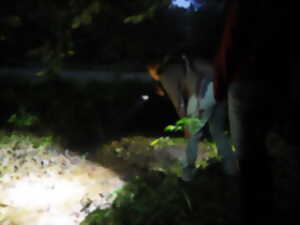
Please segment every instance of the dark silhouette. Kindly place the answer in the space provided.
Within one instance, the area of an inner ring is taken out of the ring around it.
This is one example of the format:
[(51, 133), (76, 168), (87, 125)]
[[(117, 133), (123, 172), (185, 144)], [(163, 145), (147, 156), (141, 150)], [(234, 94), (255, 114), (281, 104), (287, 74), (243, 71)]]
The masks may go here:
[[(238, 151), (239, 159), (243, 214), (244, 221), (250, 224), (266, 223), (271, 224), (277, 222), (281, 223), (293, 219), (282, 216), (287, 212), (277, 212), (274, 206), (274, 180), (270, 168), (269, 149), (266, 144), (271, 133), (278, 133), (289, 145), (295, 145), (296, 136), (292, 137), (299, 124), (296, 108), (299, 94), (295, 66), (298, 43), (296, 29), (297, 14), (294, 3), (285, 3), (278, 1), (249, 1), (231, 0), (226, 2), (226, 19), (223, 36), (218, 54), (216, 58), (215, 96), (218, 101), (228, 100), (231, 134)], [(296, 217), (296, 207), (292, 205), (288, 214)]]

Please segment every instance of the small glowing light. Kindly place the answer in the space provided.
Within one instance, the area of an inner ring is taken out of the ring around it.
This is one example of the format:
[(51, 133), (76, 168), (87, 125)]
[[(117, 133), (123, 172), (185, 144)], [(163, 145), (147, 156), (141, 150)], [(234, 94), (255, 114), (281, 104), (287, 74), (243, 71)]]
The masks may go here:
[(149, 100), (149, 96), (147, 95), (142, 95), (141, 98), (144, 102), (145, 101)]

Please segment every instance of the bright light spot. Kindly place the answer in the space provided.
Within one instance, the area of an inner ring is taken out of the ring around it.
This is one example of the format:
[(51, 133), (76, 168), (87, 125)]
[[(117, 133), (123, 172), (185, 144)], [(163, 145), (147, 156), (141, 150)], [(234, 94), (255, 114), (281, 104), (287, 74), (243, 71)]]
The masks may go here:
[(144, 102), (145, 101), (149, 100), (149, 96), (147, 95), (142, 95), (141, 98)]
[[(114, 189), (122, 187), (124, 182), (118, 177), (108, 170), (104, 170), (99, 166), (99, 170), (95, 170), (93, 175), (90, 169), (84, 170), (77, 170), (80, 174), (72, 176), (71, 174), (67, 176), (63, 176), (56, 174), (31, 174), (21, 177), (13, 182), (7, 182), (2, 188), (0, 182), (0, 202), (8, 207), (2, 209), (0, 206), (0, 224), (2, 225), (1, 215), (5, 215), (5, 219), (13, 222), (6, 224), (31, 225), (79, 225), (89, 212), (97, 207), (106, 208), (114, 199), (115, 195), (110, 199), (106, 198)], [(87, 210), (82, 210), (86, 205), (89, 200), (92, 203)], [(105, 178), (106, 185), (102, 183)]]
[(188, 0), (173, 0), (172, 3), (172, 5), (183, 8), (189, 8), (191, 6), (191, 2)]
[(201, 2), (196, 0), (172, 0), (171, 7), (178, 7), (187, 9), (191, 7), (192, 6), (193, 6), (193, 10), (197, 11), (205, 4)]
[(56, 225), (60, 224), (69, 225), (73, 225), (77, 224), (84, 219), (84, 214), (78, 216), (77, 218), (71, 215), (73, 211), (80, 211), (81, 204), (78, 204), (80, 200), (88, 191), (86, 187), (77, 181), (64, 179), (59, 177), (39, 177), (32, 175), (34, 176), (25, 177), (16, 182), (13, 187), (7, 189), (1, 199), (8, 205), (18, 210), (18, 218), (16, 218), (15, 211), (11, 213), (19, 224), (27, 225), (28, 220), (31, 216), (31, 212), (36, 212), (35, 216), (31, 218), (35, 225)]
[(79, 198), (83, 196), (85, 192), (85, 187), (78, 182), (74, 181), (70, 181), (57, 177), (56, 178), (52, 177), (47, 178), (47, 177), (40, 178), (36, 177), (26, 177), (16, 182), (14, 187), (8, 190), (6, 194), (6, 200), (11, 204), (18, 207), (23, 208), (43, 208), (49, 206), (56, 205), (63, 205), (66, 200), (74, 198), (74, 196), (79, 196)]

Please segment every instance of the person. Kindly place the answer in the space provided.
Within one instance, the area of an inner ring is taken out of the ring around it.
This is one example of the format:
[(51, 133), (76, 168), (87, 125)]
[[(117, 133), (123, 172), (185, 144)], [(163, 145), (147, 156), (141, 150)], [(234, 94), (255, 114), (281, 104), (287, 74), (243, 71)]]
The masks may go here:
[(153, 78), (160, 81), (170, 98), (180, 118), (187, 117), (193, 119), (201, 119), (202, 123), (196, 128), (188, 124), (185, 127), (185, 137), (188, 139), (186, 153), (186, 160), (182, 163), (183, 173), (182, 180), (191, 181), (195, 176), (197, 170), (195, 164), (198, 151), (198, 141), (202, 139), (205, 127), (208, 126), (211, 135), (217, 146), (218, 151), (223, 158), (223, 167), (226, 175), (231, 175), (236, 174), (238, 170), (235, 155), (226, 132), (227, 107), (225, 102), (216, 104), (213, 92), (213, 79), (214, 73), (211, 64), (199, 58), (194, 59), (190, 59), (183, 53), (181, 57), (174, 62), (170, 60), (166, 63), (160, 66), (154, 65), (148, 67), (148, 71)]
[(226, 20), (219, 50), (215, 60), (215, 67), (216, 75), (214, 81), (214, 94), (217, 102), (227, 101), (231, 136), (237, 151), (239, 161), (242, 209), (244, 221), (250, 224), (269, 223), (274, 215), (274, 187), (269, 155), (266, 143), (269, 134), (283, 121), (287, 118), (292, 106), (288, 105), (291, 98), (289, 86), (293, 78), (292, 66), (295, 62), (293, 50), (297, 41), (292, 33), (294, 29), (294, 20), (293, 3), (285, 3), (270, 0), (264, 1), (254, 0), (250, 1), (236, 0), (227, 0), (225, 4)]

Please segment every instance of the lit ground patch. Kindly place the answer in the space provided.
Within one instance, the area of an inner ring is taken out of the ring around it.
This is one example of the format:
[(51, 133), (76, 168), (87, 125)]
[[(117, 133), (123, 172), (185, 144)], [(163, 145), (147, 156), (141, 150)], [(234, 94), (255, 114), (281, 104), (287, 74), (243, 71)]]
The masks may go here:
[(14, 150), (13, 154), (10, 150), (2, 148), (0, 152), (5, 160), (2, 159), (2, 165), (6, 166), (5, 172), (0, 178), (0, 224), (11, 225), (76, 225), (80, 223), (88, 213), (97, 208), (104, 208), (109, 207), (113, 199), (111, 195), (113, 190), (121, 187), (124, 183), (117, 174), (103, 167), (77, 156), (72, 156), (67, 152), (62, 153), (46, 151), (40, 152), (33, 148)]
[[(114, 198), (113, 191), (123, 186), (129, 177), (140, 174), (149, 169), (170, 172), (180, 175), (180, 162), (184, 159), (186, 144), (183, 139), (161, 138), (157, 139), (137, 136), (123, 138), (118, 141), (114, 141), (100, 149), (95, 156), (91, 157), (101, 165), (90, 161), (78, 155), (55, 148), (44, 150), (37, 149), (28, 144), (15, 144), (8, 146), (0, 146), (0, 225), (78, 225), (92, 211), (97, 208), (109, 208)], [(215, 156), (214, 148), (211, 144), (200, 143), (198, 161), (202, 163)]]
[[(175, 175), (180, 176), (182, 171), (181, 166), (185, 159), (186, 141), (182, 138), (173, 138), (167, 137), (155, 138), (151, 138), (139, 136), (135, 136), (131, 137), (125, 137), (118, 141), (114, 141), (108, 145), (104, 146), (101, 152), (99, 152), (99, 159), (104, 159), (109, 158), (110, 153), (127, 162), (129, 164), (141, 168), (157, 171), (162, 171), (175, 174)], [(205, 167), (208, 160), (217, 156), (216, 146), (213, 144), (206, 141), (198, 144), (198, 156), (196, 162), (196, 167)]]

